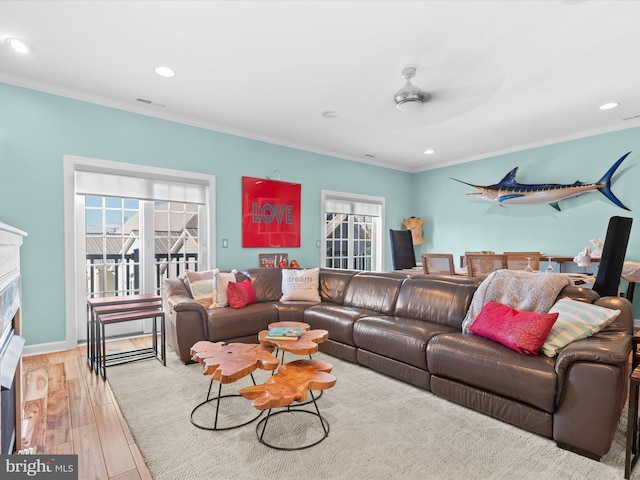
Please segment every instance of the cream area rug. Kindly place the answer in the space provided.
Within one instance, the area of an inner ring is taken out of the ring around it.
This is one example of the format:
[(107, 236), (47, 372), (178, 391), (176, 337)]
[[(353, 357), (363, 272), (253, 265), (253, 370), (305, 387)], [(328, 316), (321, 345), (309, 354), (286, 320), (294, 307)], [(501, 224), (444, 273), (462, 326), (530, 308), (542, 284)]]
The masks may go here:
[[(599, 462), (557, 448), (554, 442), (440, 398), (429, 392), (362, 367), (320, 353), (313, 357), (331, 362), (337, 383), (317, 400), (318, 407), (330, 426), (329, 435), (320, 443), (304, 450), (290, 451), (274, 450), (260, 443), (256, 435), (256, 421), (240, 428), (222, 431), (211, 431), (198, 428), (191, 423), (191, 410), (206, 399), (210, 381), (202, 372), (201, 364), (183, 365), (170, 350), (166, 368), (153, 359), (109, 367), (108, 380), (124, 416), (155, 480), (342, 479), (349, 480), (432, 479), (443, 480), (478, 479), (585, 480), (623, 479), (626, 418), (624, 411), (610, 452)], [(321, 438), (323, 433), (317, 416), (286, 413), (269, 419), (265, 440), (284, 446), (307, 444)], [(229, 426), (258, 413), (244, 397), (230, 397), (222, 400), (217, 427)], [(194, 421), (204, 426), (214, 426), (215, 401), (195, 410)], [(233, 393), (240, 387), (251, 385), (250, 376), (232, 384), (223, 386), (223, 395)], [(255, 371), (255, 381), (261, 383), (268, 379), (269, 372)], [(640, 466), (630, 478), (640, 479)], [(217, 393), (218, 383), (214, 381), (212, 391)], [(285, 361), (296, 359), (291, 355)]]

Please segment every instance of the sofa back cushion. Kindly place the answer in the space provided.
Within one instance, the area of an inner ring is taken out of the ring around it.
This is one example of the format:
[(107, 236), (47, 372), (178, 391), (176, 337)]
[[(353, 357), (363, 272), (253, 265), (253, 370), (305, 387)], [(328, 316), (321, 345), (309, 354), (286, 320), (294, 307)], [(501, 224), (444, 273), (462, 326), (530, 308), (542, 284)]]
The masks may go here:
[[(282, 269), (278, 268), (255, 268), (253, 269), (249, 269), (242, 272), (246, 277), (250, 279), (256, 293), (257, 300), (258, 302), (279, 301), (282, 296)], [(239, 277), (237, 281), (242, 281)]]
[(477, 278), (428, 275), (409, 278), (403, 284), (398, 296), (395, 315), (419, 319), (447, 326), (461, 330), (463, 321), (474, 294), (481, 281)]
[(321, 301), (325, 302), (329, 302), (337, 304), (343, 304), (346, 291), (351, 279), (359, 272), (351, 270), (345, 270), (321, 268), (319, 276), (319, 285)]
[(191, 297), (191, 293), (188, 287), (185, 282), (185, 277), (181, 276), (177, 278), (170, 278), (164, 279), (163, 283), (164, 287), (164, 297), (167, 298), (173, 296), (182, 296)]
[(389, 275), (369, 273), (359, 273), (352, 278), (347, 288), (344, 299), (343, 305), (357, 308), (361, 308), (381, 313), (387, 315), (393, 315), (395, 310), (396, 302), (401, 285), (407, 278)]

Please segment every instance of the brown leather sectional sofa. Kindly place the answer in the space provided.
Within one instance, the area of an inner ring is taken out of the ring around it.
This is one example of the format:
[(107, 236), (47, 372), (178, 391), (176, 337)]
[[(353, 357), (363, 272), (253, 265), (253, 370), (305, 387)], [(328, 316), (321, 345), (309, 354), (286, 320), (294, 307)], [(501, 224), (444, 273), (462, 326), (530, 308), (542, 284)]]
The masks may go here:
[(186, 285), (178, 278), (164, 281), (169, 342), (184, 363), (190, 362), (189, 348), (199, 340), (257, 343), (257, 332), (267, 328), (269, 323), (286, 320), (301, 321), (329, 332), (329, 340), (321, 344), (320, 349), (331, 355), (354, 362), (415, 385), (462, 405), (554, 440), (561, 447), (597, 460), (608, 451), (627, 395), (633, 316), (631, 305), (625, 298), (601, 297), (591, 290), (568, 285), (559, 295), (622, 310), (613, 324), (590, 338), (569, 344), (554, 358), (522, 355), (488, 339), (461, 331), (462, 322), (480, 280), (466, 277), (403, 274), (399, 272), (377, 273), (327, 269), (320, 269), (320, 302), (281, 302), (281, 270), (257, 268), (237, 274), (238, 280), (251, 279), (259, 302), (241, 309), (221, 308), (207, 311), (192, 298)]

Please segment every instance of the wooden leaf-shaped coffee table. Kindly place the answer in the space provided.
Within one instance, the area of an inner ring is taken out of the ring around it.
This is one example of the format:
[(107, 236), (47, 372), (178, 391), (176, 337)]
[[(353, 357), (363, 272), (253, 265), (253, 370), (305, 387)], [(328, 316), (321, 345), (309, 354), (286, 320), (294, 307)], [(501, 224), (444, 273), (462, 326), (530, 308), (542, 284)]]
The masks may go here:
[(250, 374), (258, 368), (265, 370), (275, 370), (279, 363), (278, 359), (272, 355), (273, 347), (255, 344), (230, 343), (218, 342), (214, 343), (206, 341), (199, 341), (191, 347), (192, 360), (197, 361), (203, 365), (205, 375), (211, 375), (212, 379), (224, 384), (232, 383)]
[[(312, 390), (325, 390), (334, 386), (337, 380), (335, 376), (331, 375), (332, 365), (322, 360), (313, 360), (309, 359), (291, 362), (281, 366), (277, 373), (262, 385), (256, 385), (240, 389), (239, 393), (246, 398), (253, 400), (253, 406), (260, 411), (268, 410), (267, 416), (256, 425), (256, 433), (261, 443), (273, 448), (283, 450), (297, 450), (310, 447), (317, 444), (326, 438), (329, 432), (329, 423), (320, 413)], [(309, 444), (293, 447), (282, 447), (266, 441), (264, 437), (267, 425), (270, 418), (276, 415), (293, 413), (305, 413), (315, 415), (319, 418), (324, 434), (320, 439)], [(307, 398), (310, 394), (316, 412), (291, 407), (292, 402), (304, 402)], [(286, 410), (271, 413), (272, 408), (286, 407)]]
[(315, 330), (306, 330), (302, 331), (301, 337), (296, 340), (282, 340), (266, 339), (269, 330), (264, 330), (258, 333), (258, 338), (261, 344), (277, 346), (280, 350), (292, 353), (298, 355), (310, 355), (317, 353), (320, 343), (324, 342), (329, 337), (329, 332), (326, 330), (317, 329)]
[[(302, 329), (301, 337), (296, 340), (278, 340), (266, 338), (268, 331), (266, 330), (259, 332), (258, 337), (260, 343), (266, 345), (271, 345), (277, 347), (276, 356), (280, 350), (281, 352), (280, 364), (285, 365), (284, 356), (286, 351), (296, 355), (308, 355), (311, 359), (313, 354), (317, 353), (319, 348), (319, 344), (325, 341), (329, 335), (329, 331), (320, 329), (312, 330), (308, 324), (300, 322), (278, 322), (269, 325), (269, 329), (276, 326), (289, 327), (297, 327)], [(322, 391), (319, 396), (315, 398), (320, 398)]]
[[(273, 347), (268, 345), (232, 343), (200, 341), (191, 347), (192, 359), (202, 364), (205, 375), (209, 375), (211, 379), (206, 399), (192, 410), (191, 421), (197, 427), (208, 430), (226, 430), (239, 427), (250, 423), (259, 418), (262, 413), (242, 423), (224, 427), (218, 427), (218, 420), (220, 404), (220, 398), (239, 397), (239, 394), (221, 395), (222, 385), (234, 382), (250, 374), (254, 384), (253, 372), (257, 369), (274, 371), (280, 362), (272, 354)], [(200, 408), (215, 400), (216, 402), (215, 419), (212, 427), (203, 424), (194, 419), (194, 415)], [(219, 382), (218, 395), (211, 398), (212, 385), (214, 380)]]

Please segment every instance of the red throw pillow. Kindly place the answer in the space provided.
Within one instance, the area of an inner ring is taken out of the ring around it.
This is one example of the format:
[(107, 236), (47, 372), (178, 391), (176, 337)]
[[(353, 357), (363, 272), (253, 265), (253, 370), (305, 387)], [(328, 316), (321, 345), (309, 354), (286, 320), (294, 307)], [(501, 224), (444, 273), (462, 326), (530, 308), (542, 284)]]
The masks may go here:
[(248, 279), (241, 282), (229, 282), (227, 290), (227, 294), (230, 307), (235, 308), (242, 308), (246, 306), (257, 302), (257, 298), (255, 290), (250, 280)]
[(508, 306), (495, 302), (489, 302), (483, 308), (470, 327), (471, 332), (477, 335), (485, 337), (501, 344), (522, 354), (529, 355), (536, 355), (541, 347), (558, 317), (558, 313), (544, 314), (532, 312), (519, 311)]

